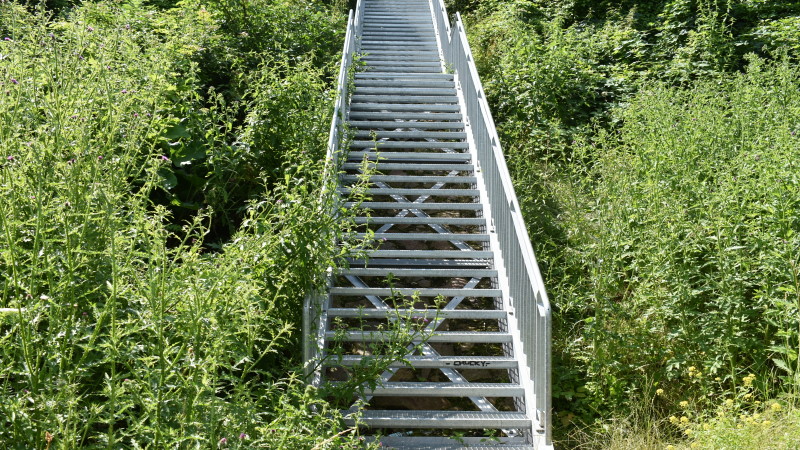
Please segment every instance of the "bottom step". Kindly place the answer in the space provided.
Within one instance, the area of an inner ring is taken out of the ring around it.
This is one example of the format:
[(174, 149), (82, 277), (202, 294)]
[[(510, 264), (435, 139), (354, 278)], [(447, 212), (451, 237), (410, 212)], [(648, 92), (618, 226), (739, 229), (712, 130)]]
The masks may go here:
[[(367, 410), (362, 413), (359, 423), (369, 427), (378, 428), (424, 428), (465, 429), (482, 428), (489, 429), (531, 429), (531, 421), (524, 413), (516, 412), (491, 412), (475, 411), (471, 412), (434, 410)], [(355, 420), (346, 418), (345, 423), (349, 426), (355, 426)]]
[[(452, 438), (446, 437), (405, 436), (398, 436), (390, 435), (385, 437), (380, 438), (381, 448), (394, 449), (428, 449), (426, 450), (438, 449), (445, 450), (466, 448), (473, 449), (530, 449), (534, 448), (530, 444), (526, 443), (525, 438), (519, 437), (512, 438), (504, 437), (497, 438), (475, 437)], [(367, 438), (368, 442), (373, 442), (374, 439)]]

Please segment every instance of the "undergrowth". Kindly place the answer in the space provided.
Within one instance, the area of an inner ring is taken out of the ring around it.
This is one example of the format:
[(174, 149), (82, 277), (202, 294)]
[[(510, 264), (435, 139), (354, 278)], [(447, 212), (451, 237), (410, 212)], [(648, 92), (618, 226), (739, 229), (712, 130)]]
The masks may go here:
[[(660, 448), (693, 444), (702, 448), (737, 448), (733, 442), (755, 442), (741, 433), (771, 437), (791, 448), (791, 440), (780, 440), (777, 433), (798, 428), (794, 416), (739, 403), (746, 376), (750, 396), (766, 405), (775, 399), (785, 406), (797, 403), (800, 341), (800, 212), (797, 161), (800, 156), (800, 80), (798, 36), (789, 26), (800, 12), (798, 2), (719, 1), (591, 2), (578, 0), (545, 3), (524, 1), (454, 2), (468, 9), (467, 29), (533, 243), (554, 307), (554, 427), (559, 445), (581, 447)], [(750, 422), (717, 420), (716, 411), (732, 398), (739, 415), (762, 414), (758, 432)], [(716, 441), (729, 431), (734, 438), (726, 445)], [(693, 426), (681, 427), (684, 414)]]
[[(300, 323), (303, 298), (311, 286), (324, 285), (325, 270), (346, 250), (333, 244), (336, 236), (348, 232), (347, 212), (329, 213), (337, 207), (322, 176), (333, 96), (332, 85), (344, 28), (344, 13), (318, 2), (130, 2), (94, 2), (32, 5), (0, 2), (0, 222), (0, 448), (152, 447), (331, 448), (361, 444), (356, 430), (343, 428), (340, 412), (302, 378)], [(234, 9), (248, 5), (248, 13)]]

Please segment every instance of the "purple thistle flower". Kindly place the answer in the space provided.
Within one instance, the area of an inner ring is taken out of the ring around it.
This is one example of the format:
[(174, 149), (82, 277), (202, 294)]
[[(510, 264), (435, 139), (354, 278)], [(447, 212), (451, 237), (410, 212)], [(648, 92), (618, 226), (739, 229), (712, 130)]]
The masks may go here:
[(219, 445), (223, 445), (227, 444), (227, 438), (224, 437), (219, 440)]
[(8, 155), (6, 159), (9, 161), (14, 161), (15, 157), (10, 155), (9, 157)]
[(139, 116), (140, 115), (136, 112), (134, 112), (133, 115), (134, 118), (138, 118)]
[(98, 160), (103, 160), (104, 158), (101, 154), (99, 157), (98, 155)]
[(238, 438), (243, 440), (248, 438), (248, 435), (246, 433), (242, 433), (238, 436), (240, 437)]
[(166, 155), (162, 155), (161, 158), (164, 161), (169, 161), (169, 159)]
[(5, 37), (4, 40), (7, 41), (11, 41), (13, 40), (9, 37)]
[(125, 89), (124, 89), (122, 90), (121, 91), (122, 94), (126, 94), (129, 92)]
[(92, 32), (94, 31), (94, 28), (91, 26), (87, 26), (87, 31)]
[(18, 80), (14, 78), (13, 79), (12, 77), (10, 81), (14, 84), (19, 84)]

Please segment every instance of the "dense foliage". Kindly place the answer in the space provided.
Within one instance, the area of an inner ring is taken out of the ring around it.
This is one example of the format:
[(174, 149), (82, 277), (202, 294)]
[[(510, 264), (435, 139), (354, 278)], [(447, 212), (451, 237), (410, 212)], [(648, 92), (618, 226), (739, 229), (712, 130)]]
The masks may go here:
[(664, 420), (689, 408), (696, 416), (713, 416), (731, 399), (743, 413), (751, 414), (762, 400), (786, 394), (791, 401), (800, 386), (800, 191), (797, 162), (800, 157), (800, 2), (683, 0), (603, 2), (579, 1), (501, 1), (456, 3), (455, 7), (470, 11), (465, 19), (536, 251), (555, 307), (554, 399), (559, 419), (555, 427), (563, 439), (575, 425), (599, 423), (648, 410), (644, 428), (660, 423), (665, 436), (681, 434), (689, 425)]
[[(335, 408), (300, 378), (300, 304), (308, 286), (319, 281), (339, 250), (319, 238), (346, 232), (347, 221), (333, 221), (321, 177), (335, 76), (344, 27), (344, 2), (285, 0), (135, 0), (97, 3), (49, 0), (38, 5), (0, 1), (0, 293), (0, 445), (33, 448), (95, 446), (337, 448), (358, 439), (342, 428)], [(554, 330), (556, 433), (563, 444), (592, 443), (592, 437), (570, 441), (575, 425), (602, 437), (611, 420), (660, 432), (657, 445), (691, 435), (699, 445), (719, 447), (765, 443), (782, 407), (797, 400), (800, 374), (800, 184), (796, 160), (800, 159), (800, 2), (755, 0), (492, 0), (454, 0), (449, 8), (462, 11), (555, 310)], [(740, 426), (752, 439), (739, 442), (725, 434)], [(791, 426), (774, 445), (796, 446)]]
[(337, 250), (331, 243), (343, 225), (334, 221), (321, 178), (333, 97), (332, 84), (346, 19), (341, 9), (306, 1), (194, 2), (133, 2), (53, 3), (48, 7), (0, 2), (0, 238), (0, 448), (259, 446), (271, 448), (339, 447), (354, 437), (342, 433), (337, 411), (300, 377), (300, 307), (308, 286), (318, 285)]

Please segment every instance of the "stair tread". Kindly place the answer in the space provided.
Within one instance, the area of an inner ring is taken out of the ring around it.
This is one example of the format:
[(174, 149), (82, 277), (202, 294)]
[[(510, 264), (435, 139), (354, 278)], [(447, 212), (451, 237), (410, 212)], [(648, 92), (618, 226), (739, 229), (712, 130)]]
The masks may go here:
[(351, 296), (361, 296), (365, 295), (386, 296), (397, 294), (407, 296), (416, 295), (422, 297), (435, 297), (439, 296), (450, 297), (486, 297), (493, 298), (500, 297), (503, 292), (499, 289), (475, 289), (453, 288), (379, 288), (369, 287), (365, 288), (359, 287), (332, 287), (329, 291), (330, 295)]
[[(499, 449), (516, 450), (524, 449), (529, 450), (533, 449), (532, 445), (526, 444), (525, 437), (516, 437), (512, 438), (506, 437), (460, 437), (457, 439), (446, 437), (416, 436), (394, 436), (390, 435), (381, 437), (379, 441), (383, 447), (395, 449), (440, 450), (452, 450), (468, 448), (471, 450), (495, 450)], [(367, 442), (374, 442), (376, 439), (367, 437)]]
[[(366, 395), (383, 396), (407, 396), (434, 397), (468, 397), (472, 396), (493, 397), (517, 397), (525, 394), (521, 385), (508, 383), (481, 383), (427, 382), (385, 382), (373, 388), (368, 387), (363, 390)], [(340, 383), (332, 382), (334, 386)]]
[[(516, 412), (453, 411), (431, 410), (368, 410), (362, 412), (360, 419), (365, 425), (376, 427), (457, 428), (491, 428), (495, 429), (506, 428), (531, 428), (531, 421), (524, 413)], [(353, 419), (345, 419), (345, 424), (354, 425)]]
[[(437, 357), (415, 356), (406, 356), (407, 364), (402, 361), (397, 361), (389, 366), (393, 368), (412, 367), (417, 369), (428, 368), (458, 368), (481, 369), (494, 369), (517, 368), (519, 364), (515, 359), (508, 357), (486, 356), (455, 356)], [(373, 356), (349, 355), (345, 355), (339, 360), (329, 360), (325, 364), (329, 366), (353, 366), (361, 364), (365, 360), (369, 360)]]
[[(418, 196), (424, 195), (431, 196), (475, 196), (479, 195), (480, 191), (476, 189), (439, 189), (423, 188), (419, 189), (411, 188), (369, 188), (365, 191), (358, 189), (359, 192), (364, 192), (369, 195), (399, 195), (403, 196), (407, 195)], [(337, 188), (338, 193), (348, 194), (353, 192), (353, 188)]]
[[(512, 336), (506, 332), (452, 331), (438, 331), (430, 335), (425, 336), (426, 341), (432, 343), (440, 342), (451, 343), (508, 343), (512, 341)], [(351, 342), (378, 342), (386, 340), (389, 337), (395, 336), (395, 333), (382, 331), (366, 331), (362, 330), (340, 331), (329, 331), (325, 333), (325, 337), (329, 339), (340, 339)], [(421, 337), (413, 340), (415, 342), (421, 341)]]
[[(346, 208), (358, 207), (362, 209), (381, 210), (429, 210), (478, 211), (483, 209), (483, 205), (479, 203), (411, 203), (389, 202), (344, 202)], [(383, 238), (422, 240), (417, 237), (413, 237), (402, 238), (400, 233), (395, 233), (389, 236)], [(444, 238), (436, 240), (450, 240), (456, 236), (446, 239)], [(478, 240), (473, 237), (469, 240)], [(423, 237), (434, 237), (432, 235)], [(479, 240), (488, 240), (488, 236), (486, 239)]]
[(370, 223), (373, 224), (430, 224), (453, 225), (486, 225), (486, 218), (468, 218), (432, 217), (355, 217), (355, 223), (360, 224)]
[(329, 308), (328, 312), (331, 317), (359, 317), (368, 318), (405, 317), (409, 316), (422, 319), (428, 318), (469, 319), (479, 318), (488, 319), (503, 319), (507, 317), (507, 312), (502, 310), (478, 310), (474, 309), (454, 310), (420, 309), (400, 309), (388, 308), (384, 309), (368, 308)]
[[(467, 251), (463, 250), (364, 250), (363, 252), (371, 258), (393, 258), (397, 257), (420, 258), (490, 258), (494, 255), (492, 251), (470, 250)], [(357, 254), (357, 251), (352, 252)]]
[(478, 277), (493, 277), (497, 276), (497, 270), (491, 269), (433, 269), (429, 268), (421, 269), (395, 268), (350, 268), (337, 269), (336, 273), (344, 275), (375, 276), (382, 276), (392, 274), (397, 277), (461, 277), (465, 278)]

